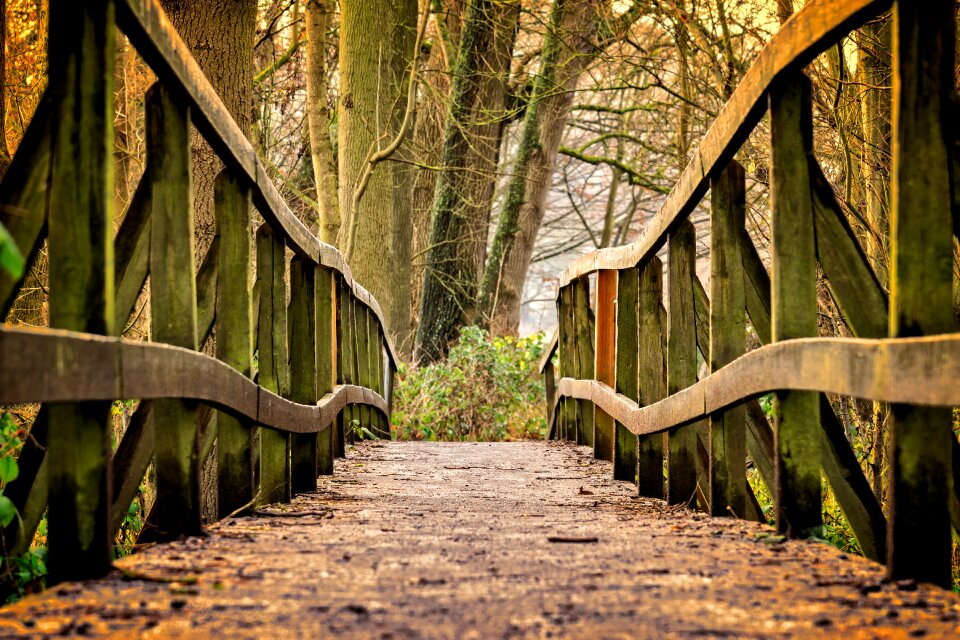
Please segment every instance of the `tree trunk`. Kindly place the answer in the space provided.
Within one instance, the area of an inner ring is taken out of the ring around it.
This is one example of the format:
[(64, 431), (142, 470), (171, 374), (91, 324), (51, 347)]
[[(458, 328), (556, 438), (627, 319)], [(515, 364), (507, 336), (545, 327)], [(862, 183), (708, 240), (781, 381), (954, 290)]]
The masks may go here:
[(417, 359), (427, 363), (443, 357), (461, 327), (473, 320), (477, 285), (485, 253), (487, 233), (495, 188), (506, 94), (506, 81), (514, 43), (520, 4), (514, 1), (472, 0), (468, 8), (457, 57), (445, 128), (442, 157), (431, 216), (431, 231), (417, 336)]
[(481, 284), (478, 320), (496, 334), (515, 334), (518, 330), (522, 292), (537, 233), (543, 218), (546, 198), (555, 166), (557, 153), (579, 76), (593, 57), (591, 53), (595, 50), (597, 16), (607, 14), (609, 1), (593, 3), (555, 0), (545, 40), (541, 65), (521, 128), (521, 137), (501, 212), (496, 233)]
[[(253, 43), (257, 13), (257, 0), (161, 0), (162, 6), (204, 73), (243, 132), (249, 135), (252, 118), (253, 92)], [(201, 260), (214, 236), (214, 182), (223, 165), (200, 135), (194, 131), (191, 140), (195, 218), (197, 265)]]
[(311, 157), (319, 209), (319, 233), (321, 241), (335, 245), (341, 224), (337, 187), (337, 170), (330, 133), (331, 111), (329, 104), (327, 68), (328, 34), (332, 26), (336, 8), (333, 0), (308, 0), (306, 15), (307, 114), (310, 139)]
[(409, 327), (410, 304), (409, 292), (410, 243), (408, 239), (412, 190), (412, 178), (407, 165), (398, 168), (396, 156), (376, 166), (359, 202), (358, 210), (353, 210), (354, 193), (372, 153), (389, 145), (394, 139), (406, 100), (406, 75), (410, 68), (416, 31), (417, 7), (415, 0), (341, 0), (339, 63), (338, 152), (339, 199), (342, 225), (337, 244), (344, 249), (351, 234), (355, 239), (351, 246), (350, 265), (357, 280), (375, 295), (383, 310), (389, 332), (401, 344)]

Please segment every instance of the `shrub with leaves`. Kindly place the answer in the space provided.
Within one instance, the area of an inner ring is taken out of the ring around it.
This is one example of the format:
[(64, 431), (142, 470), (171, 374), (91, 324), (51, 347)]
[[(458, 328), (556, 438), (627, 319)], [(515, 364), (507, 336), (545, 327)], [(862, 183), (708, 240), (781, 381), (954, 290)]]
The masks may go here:
[(447, 360), (423, 367), (407, 367), (398, 372), (394, 398), (393, 422), (396, 439), (433, 440), (500, 440), (541, 439), (545, 436), (544, 386), (536, 367), (544, 347), (542, 333), (519, 339), (508, 337), (491, 337), (478, 327), (464, 327)]

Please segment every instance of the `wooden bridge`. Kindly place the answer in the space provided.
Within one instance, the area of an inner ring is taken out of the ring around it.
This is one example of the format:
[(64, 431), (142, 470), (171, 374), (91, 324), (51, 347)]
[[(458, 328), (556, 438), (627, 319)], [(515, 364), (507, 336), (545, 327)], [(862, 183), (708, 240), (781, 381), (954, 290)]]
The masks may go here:
[[(371, 443), (350, 447), (354, 424), (388, 437), (395, 355), (376, 301), (354, 280), (341, 254), (312, 235), (285, 206), (266, 170), (154, 0), (90, 0), (51, 4), (50, 86), (0, 189), (1, 219), (31, 261), (45, 240), (49, 254), (50, 329), (0, 328), (0, 403), (44, 403), (19, 460), (21, 475), (3, 490), (21, 516), (2, 533), (8, 555), (25, 550), (46, 511), (52, 589), (0, 611), (0, 634), (345, 635), (368, 637), (604, 636), (950, 635), (960, 632), (960, 600), (941, 588), (951, 582), (951, 527), (959, 531), (960, 446), (952, 432), (951, 408), (960, 405), (960, 340), (952, 307), (954, 239), (960, 237), (960, 158), (954, 85), (954, 2), (896, 2), (891, 296), (881, 288), (812, 152), (810, 86), (801, 69), (819, 54), (892, 3), (873, 0), (810, 0), (771, 40), (717, 118), (662, 207), (637, 243), (586, 255), (562, 273), (558, 293), (559, 331), (543, 362), (551, 436), (568, 443), (481, 444)], [(148, 167), (116, 235), (112, 225), (112, 48), (116, 23), (159, 77), (147, 98)], [(886, 518), (864, 477), (826, 393), (892, 403), (891, 509)], [(744, 170), (732, 159), (756, 124), (769, 112), (771, 134), (772, 275), (744, 229)], [(216, 187), (216, 239), (197, 270), (194, 257), (189, 132), (192, 123), (226, 165)], [(151, 461), (156, 465), (157, 494), (143, 539), (161, 542), (111, 567), (112, 541)], [(827, 478), (869, 562), (806, 539), (821, 525), (821, 472)], [(709, 295), (696, 277), (691, 212), (711, 192), (711, 274)], [(820, 269), (854, 339), (818, 339), (816, 292)], [(778, 534), (762, 524), (745, 472), (748, 456), (775, 495)], [(117, 337), (141, 295), (150, 295), (153, 342), (129, 342)], [(113, 399), (140, 400), (132, 422), (113, 453), (107, 414)], [(217, 522), (204, 531), (199, 467), (214, 457)], [(0, 303), (5, 314), (20, 284), (0, 274)], [(770, 391), (777, 395), (772, 426), (755, 400)], [(745, 354), (746, 318), (764, 346)], [(214, 332), (217, 357), (197, 351)], [(251, 238), (251, 207), (265, 220)], [(711, 372), (698, 381), (698, 351)], [(666, 293), (659, 252), (667, 246)]]

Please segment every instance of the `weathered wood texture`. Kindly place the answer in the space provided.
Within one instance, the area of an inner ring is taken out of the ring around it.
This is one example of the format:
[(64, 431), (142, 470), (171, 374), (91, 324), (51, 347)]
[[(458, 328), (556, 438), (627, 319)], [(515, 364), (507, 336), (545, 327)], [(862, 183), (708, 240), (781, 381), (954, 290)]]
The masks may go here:
[[(197, 350), (197, 321), (191, 166), (188, 110), (175, 103), (171, 94), (158, 85), (153, 85), (146, 98), (148, 156), (156, 175), (163, 177), (152, 186), (150, 202), (150, 229), (151, 321), (152, 337), (155, 341)], [(157, 489), (155, 526), (158, 539), (171, 539), (184, 535), (196, 535), (202, 531), (197, 432), (197, 406), (195, 402), (176, 399), (158, 399), (153, 405)]]
[[(667, 394), (672, 395), (697, 382), (697, 351), (694, 288), (696, 249), (696, 232), (691, 222), (685, 220), (671, 235), (669, 240), (668, 291), (670, 312), (668, 316)], [(667, 500), (669, 504), (691, 503), (694, 497), (697, 481), (696, 440), (698, 425), (687, 425), (670, 431), (668, 437), (668, 471)]]
[[(112, 197), (113, 91), (114, 6), (111, 0), (98, 0), (81, 3), (55, 3), (50, 10), (49, 84), (53, 103), (48, 228), (49, 284), (49, 310), (51, 327), (107, 335), (113, 333), (114, 313)], [(60, 404), (50, 408), (48, 467), (50, 499), (48, 544), (50, 577), (53, 582), (103, 575), (110, 566), (109, 501), (108, 471), (110, 448), (108, 425), (109, 403), (103, 401), (78, 404)], [(62, 362), (80, 354), (67, 349), (58, 359), (36, 360), (24, 368), (36, 369), (36, 362)], [(77, 371), (70, 384), (82, 388), (90, 377), (89, 371)], [(107, 368), (120, 365), (114, 352), (103, 364)], [(24, 373), (17, 368), (10, 368), (20, 377)]]
[[(226, 169), (218, 176), (215, 186), (216, 241), (219, 247), (216, 311), (216, 356), (244, 377), (252, 376), (252, 357), (251, 294), (248, 271), (251, 260), (251, 228), (249, 191), (233, 171)], [(217, 419), (217, 459), (218, 515), (223, 517), (250, 503), (254, 496), (253, 475), (253, 426), (242, 418), (221, 414)]]
[[(317, 267), (300, 256), (294, 256), (290, 263), (290, 286), (291, 298), (287, 313), (289, 344), (290, 399), (300, 404), (311, 404), (317, 402), (317, 376), (318, 364), (316, 352), (317, 341), (316, 278)], [(315, 433), (290, 436), (290, 482), (292, 495), (315, 490), (318, 472), (317, 460), (318, 437)]]
[[(954, 88), (955, 6), (950, 0), (938, 0), (924, 3), (897, 2), (894, 14), (894, 48), (895, 52), (893, 113), (894, 127), (892, 179), (890, 336), (908, 337), (956, 331), (952, 310), (953, 254), (949, 152), (955, 117), (950, 96)], [(953, 434), (950, 408), (909, 407), (899, 403), (892, 407), (892, 438), (890, 466), (891, 506), (888, 566), (892, 578), (916, 578), (949, 587), (951, 580), (951, 538), (949, 514)]]
[[(740, 254), (740, 235), (745, 223), (745, 173), (738, 163), (732, 161), (712, 184), (711, 219), (711, 266), (710, 351), (709, 364), (711, 373), (727, 365), (745, 352), (746, 332), (743, 264)], [(744, 406), (736, 406), (711, 417), (709, 444), (710, 457), (709, 462), (708, 500), (710, 513), (716, 516), (731, 515), (742, 518), (746, 513), (746, 482), (745, 471), (746, 457), (745, 430), (746, 414)]]
[[(260, 294), (257, 345), (258, 364), (257, 381), (261, 388), (282, 397), (290, 397), (290, 381), (287, 343), (285, 246), (282, 237), (275, 234), (267, 224), (262, 224), (256, 234), (256, 268)], [(290, 501), (290, 479), (289, 436), (281, 432), (260, 430), (260, 463), (258, 504)]]
[[(639, 400), (643, 406), (653, 405), (666, 396), (666, 375), (663, 344), (664, 329), (661, 316), (662, 284), (663, 267), (659, 258), (653, 256), (640, 269), (638, 293), (638, 346), (639, 350), (638, 377)], [(664, 465), (663, 436), (659, 433), (655, 435), (641, 435), (638, 439), (638, 490), (640, 495), (659, 498), (664, 496)]]
[[(639, 305), (639, 270), (635, 268), (619, 271), (617, 281), (616, 308), (616, 374), (614, 387), (617, 393), (622, 394), (635, 401), (639, 401), (638, 371), (639, 361), (638, 315)], [(619, 422), (615, 424), (614, 456), (614, 478), (633, 482), (637, 482), (638, 456), (638, 437), (631, 433)], [(606, 382), (598, 376), (601, 382)]]
[[(318, 267), (315, 276), (315, 319), (316, 393), (317, 399), (330, 392), (336, 383), (336, 277), (330, 269), (323, 267)], [(336, 454), (336, 428), (319, 433), (317, 441), (317, 472), (321, 475), (329, 475), (333, 473), (333, 460)]]
[[(573, 290), (572, 286), (562, 288), (558, 297), (559, 343), (559, 377), (579, 377), (576, 368), (576, 341), (573, 310)], [(559, 427), (556, 433), (558, 439), (571, 439), (571, 434), (574, 434), (572, 439), (576, 440), (576, 400), (566, 399), (561, 404), (559, 408)]]
[[(818, 335), (816, 282), (817, 272), (812, 185), (808, 165), (812, 156), (811, 82), (799, 71), (793, 77), (786, 79), (770, 94), (772, 232), (772, 340), (777, 341)], [(780, 392), (775, 401), (777, 527), (780, 531), (796, 537), (813, 533), (822, 524), (819, 452), (819, 399), (812, 393)]]
[[(590, 283), (587, 278), (581, 278), (572, 284), (573, 301), (573, 319), (576, 347), (576, 368), (578, 379), (595, 379), (595, 319), (591, 304)], [(613, 434), (612, 423), (604, 426), (604, 431), (595, 430), (594, 405), (588, 401), (578, 401), (577, 406), (576, 434), (568, 434), (569, 439), (586, 446), (593, 446), (595, 458), (609, 460), (613, 460)]]
[[(595, 323), (593, 339), (594, 348), (594, 378), (612, 387), (616, 387), (617, 365), (617, 324), (618, 320), (617, 299), (618, 276), (616, 271), (605, 270), (597, 273), (597, 281), (595, 307)], [(614, 420), (609, 415), (594, 409), (593, 416), (595, 438), (597, 433), (609, 434), (610, 460), (616, 460), (616, 436)]]

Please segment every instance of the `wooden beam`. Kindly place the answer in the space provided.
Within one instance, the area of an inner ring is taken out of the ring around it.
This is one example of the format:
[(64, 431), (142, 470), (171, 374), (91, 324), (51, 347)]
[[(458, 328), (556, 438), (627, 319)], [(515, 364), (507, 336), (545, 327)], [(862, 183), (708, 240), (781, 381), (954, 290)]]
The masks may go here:
[[(639, 351), (638, 380), (640, 403), (644, 405), (655, 404), (666, 396), (666, 375), (663, 345), (663, 327), (661, 313), (663, 267), (658, 257), (654, 256), (640, 270), (638, 294), (638, 345)], [(638, 490), (640, 495), (658, 498), (664, 497), (664, 466), (663, 435), (652, 435), (638, 438)]]
[[(315, 327), (316, 383), (317, 399), (331, 391), (336, 383), (336, 277), (333, 271), (324, 267), (318, 267), (315, 276)], [(336, 427), (320, 434), (317, 441), (317, 469), (319, 475), (332, 475), (336, 448)]]
[[(697, 349), (694, 282), (696, 271), (696, 232), (691, 222), (685, 221), (671, 233), (669, 242), (668, 291), (670, 307), (668, 318), (667, 394), (672, 395), (695, 383), (697, 379)], [(698, 425), (689, 425), (669, 431), (667, 455), (667, 503), (672, 504), (693, 503), (697, 480), (696, 440)]]
[[(50, 326), (57, 328), (107, 335), (114, 333), (112, 181), (113, 115), (112, 69), (115, 33), (113, 0), (93, 0), (80, 3), (54, 3), (50, 9), (49, 82), (53, 111), (49, 199), (48, 270)], [(49, 495), (48, 567), (51, 582), (98, 577), (108, 572), (111, 559), (109, 479), (109, 401), (51, 406), (48, 453)], [(59, 363), (70, 358), (65, 352), (55, 361)], [(79, 379), (72, 384), (84, 386)]]
[[(597, 379), (610, 385), (619, 393), (639, 402), (638, 370), (639, 362), (639, 322), (638, 318), (639, 304), (639, 269), (633, 268), (616, 272), (600, 271), (601, 285), (604, 273), (618, 273), (616, 284), (615, 352), (616, 356), (615, 379), (611, 381), (598, 377)], [(638, 466), (638, 437), (631, 433), (621, 423), (616, 423), (614, 446), (614, 478), (636, 483)], [(601, 321), (598, 312), (598, 346)], [(603, 297), (598, 292), (598, 301)]]
[[(616, 386), (618, 358), (617, 344), (618, 316), (617, 298), (618, 292), (618, 275), (616, 271), (599, 271), (597, 279), (594, 334), (592, 338), (594, 346), (593, 378), (599, 380), (612, 387)], [(616, 457), (617, 446), (614, 419), (600, 411), (593, 410), (594, 438), (599, 432), (605, 438), (609, 436), (610, 460), (614, 462), (614, 477), (617, 478)]]
[[(783, 82), (770, 94), (772, 201), (772, 340), (777, 341), (818, 335), (817, 308), (817, 271), (812, 188), (808, 165), (812, 156), (812, 122), (809, 80), (799, 71), (793, 77)], [(779, 392), (775, 402), (777, 528), (789, 536), (817, 535), (822, 527), (819, 419), (819, 401), (815, 393)]]
[[(294, 256), (290, 263), (290, 288), (291, 298), (287, 313), (289, 342), (290, 399), (300, 404), (311, 404), (317, 401), (317, 344), (316, 276), (317, 266), (299, 256)], [(318, 437), (315, 433), (290, 436), (290, 470), (291, 495), (315, 491), (317, 487), (318, 465)]]
[[(581, 379), (595, 379), (595, 357), (594, 353), (595, 321), (594, 314), (590, 304), (590, 283), (586, 277), (578, 280), (572, 285), (573, 297), (573, 310), (576, 341), (576, 365), (577, 377)], [(603, 431), (595, 430), (594, 407), (589, 401), (579, 401), (577, 410), (576, 434), (567, 434), (571, 439), (586, 446), (593, 446), (595, 458), (613, 461), (613, 424), (605, 425)]]
[[(196, 284), (194, 273), (194, 240), (191, 167), (188, 110), (174, 102), (173, 96), (159, 85), (154, 85), (145, 97), (148, 158), (157, 179), (151, 189), (150, 218), (151, 336), (154, 341), (194, 350), (198, 347), (197, 328)], [(154, 400), (155, 455), (157, 484), (156, 505), (156, 539), (161, 540), (200, 534), (202, 530), (197, 432), (197, 406), (195, 402), (173, 399)]]
[[(890, 336), (907, 337), (947, 333), (955, 330), (952, 304), (953, 268), (950, 161), (947, 144), (952, 126), (949, 98), (954, 89), (955, 6), (951, 0), (934, 0), (921, 4), (897, 2), (894, 14), (894, 52), (893, 143)], [(888, 568), (891, 578), (912, 578), (949, 587), (951, 582), (951, 538), (949, 514), (953, 436), (951, 409), (892, 405), (892, 438), (890, 466), (891, 514), (889, 525)]]
[[(216, 240), (219, 244), (216, 307), (216, 354), (219, 359), (245, 377), (252, 376), (252, 349), (251, 292), (249, 281), (251, 230), (249, 190), (231, 170), (225, 168), (215, 180)], [(217, 418), (217, 466), (218, 516), (222, 518), (251, 503), (255, 492), (253, 482), (252, 424), (245, 419), (220, 414)]]
[[(559, 343), (559, 377), (578, 377), (576, 369), (576, 340), (573, 305), (573, 289), (572, 285), (562, 289), (558, 298)], [(560, 411), (556, 434), (557, 439), (564, 440), (571, 439), (576, 440), (576, 402), (572, 400), (565, 400), (559, 407)]]
[[(745, 223), (745, 173), (739, 163), (731, 162), (719, 177), (712, 182), (711, 223), (711, 260), (710, 354), (709, 363), (711, 373), (727, 365), (745, 352), (746, 331), (743, 263), (740, 253), (740, 235)], [(745, 428), (746, 416), (745, 407), (737, 406), (711, 417), (709, 442), (710, 462), (708, 497), (711, 515), (743, 517), (747, 512), (745, 467), (746, 461)]]
[[(286, 308), (286, 277), (285, 248), (283, 238), (273, 232), (269, 225), (264, 223), (256, 231), (256, 268), (261, 294), (258, 314), (257, 349), (259, 367), (257, 377), (260, 387), (285, 398), (290, 394), (290, 380), (288, 364)], [(290, 471), (289, 438), (286, 434), (272, 430), (260, 429), (260, 484), (257, 501), (259, 505), (290, 501)]]

